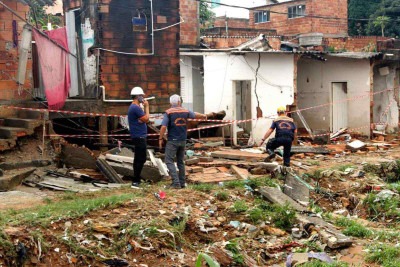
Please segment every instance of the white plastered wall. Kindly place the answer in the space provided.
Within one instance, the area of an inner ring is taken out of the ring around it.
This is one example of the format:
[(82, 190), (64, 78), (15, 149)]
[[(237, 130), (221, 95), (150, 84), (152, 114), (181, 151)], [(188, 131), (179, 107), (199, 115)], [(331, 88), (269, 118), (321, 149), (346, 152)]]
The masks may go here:
[[(397, 64), (384, 64), (382, 65), (378, 65), (374, 67), (374, 89), (374, 93), (373, 122), (376, 123), (382, 123), (387, 124), (386, 131), (390, 133), (398, 130), (399, 114), (398, 103), (395, 99), (395, 90), (393, 90), (395, 85), (395, 81), (397, 73)], [(380, 72), (380, 69), (388, 68), (388, 72), (384, 71)]]
[[(355, 59), (332, 57), (327, 56), (327, 62), (301, 58), (298, 62), (298, 83), (297, 92), (298, 90), (297, 100), (298, 108), (301, 109), (326, 104), (331, 102), (332, 82), (347, 82), (347, 97), (352, 101), (347, 101), (348, 105), (348, 127), (353, 128), (365, 127), (357, 130), (369, 136), (370, 114), (370, 64), (369, 59)], [(321, 107), (303, 111), (302, 114), (312, 130), (322, 130), (326, 131), (330, 130), (331, 124), (331, 115), (332, 105), (326, 105)], [(353, 99), (358, 96), (364, 96), (359, 98)], [(304, 127), (299, 122), (299, 127)]]
[[(243, 55), (232, 55), (225, 53), (216, 53), (204, 55), (204, 75), (205, 109), (205, 113), (225, 110), (227, 115), (225, 119), (234, 119), (234, 108), (233, 93), (235, 81), (251, 81), (251, 106), (252, 118), (256, 118), (257, 98), (255, 92), (255, 71), (258, 65), (258, 53), (250, 53)], [(292, 105), (294, 98), (293, 94), (294, 71), (294, 54), (286, 54), (261, 53), (258, 83), (257, 86), (257, 93), (261, 108), (263, 112), (263, 117), (275, 115), (277, 107), (283, 105)], [(258, 143), (272, 123), (272, 118), (260, 118), (262, 119), (252, 121), (253, 137)]]

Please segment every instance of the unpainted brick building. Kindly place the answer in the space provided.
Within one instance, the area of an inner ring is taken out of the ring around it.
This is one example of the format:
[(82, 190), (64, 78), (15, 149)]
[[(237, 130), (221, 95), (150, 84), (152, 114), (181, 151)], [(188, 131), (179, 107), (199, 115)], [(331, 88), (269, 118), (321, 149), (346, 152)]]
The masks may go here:
[[(27, 63), (27, 73), (24, 85), (18, 85), (15, 79), (18, 69), (18, 46), (21, 41), (21, 34), (24, 24), (18, 17), (6, 9), (4, 6), (0, 5), (0, 100), (27, 100), (33, 98), (24, 89), (31, 88), (32, 79), (32, 61), (30, 56)], [(29, 11), (29, 7), (15, 0), (5, 0), (3, 3), (14, 10), (16, 14), (24, 18), (26, 18)], [(3, 117), (12, 111), (2, 109), (1, 113)]]
[(293, 35), (311, 33), (322, 33), (326, 36), (332, 37), (347, 36), (348, 32), (347, 17), (348, 15), (347, 0), (294, 0), (290, 1), (251, 8), (249, 26), (256, 29), (275, 29), (279, 35)]
[[(122, 105), (117, 103), (118, 100), (125, 100), (130, 98), (130, 90), (135, 86), (141, 86), (145, 91), (146, 95), (156, 95), (156, 100), (151, 103), (151, 112), (161, 112), (169, 106), (168, 98), (171, 94), (179, 93), (180, 85), (179, 62), (180, 27), (179, 0), (156, 1), (142, 0), (133, 1), (117, 0), (85, 0), (81, 1), (73, 0), (64, 0), (64, 8), (67, 18), (69, 13), (73, 12), (77, 27), (78, 38), (81, 37), (81, 46), (83, 57), (83, 67), (85, 78), (85, 92), (97, 90), (101, 84), (105, 87), (105, 98), (108, 102), (103, 104), (107, 112), (120, 113), (126, 113), (126, 104)], [(188, 44), (195, 43), (196, 34), (183, 39)], [(93, 31), (92, 38), (85, 38), (84, 31)], [(86, 76), (90, 75), (94, 71), (96, 80), (88, 80)], [(188, 24), (196, 22), (193, 20), (189, 20)], [(78, 24), (86, 25), (80, 29)], [(94, 59), (85, 61), (85, 57)], [(67, 20), (67, 27), (72, 26)], [(99, 62), (99, 64), (91, 64), (91, 62)]]

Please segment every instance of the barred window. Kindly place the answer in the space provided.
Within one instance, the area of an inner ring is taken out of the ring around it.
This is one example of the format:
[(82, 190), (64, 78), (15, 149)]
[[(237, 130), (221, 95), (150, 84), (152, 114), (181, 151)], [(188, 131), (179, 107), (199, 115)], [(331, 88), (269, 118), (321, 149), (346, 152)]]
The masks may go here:
[(305, 16), (306, 5), (297, 5), (295, 6), (288, 7), (288, 18), (292, 18), (301, 17)]

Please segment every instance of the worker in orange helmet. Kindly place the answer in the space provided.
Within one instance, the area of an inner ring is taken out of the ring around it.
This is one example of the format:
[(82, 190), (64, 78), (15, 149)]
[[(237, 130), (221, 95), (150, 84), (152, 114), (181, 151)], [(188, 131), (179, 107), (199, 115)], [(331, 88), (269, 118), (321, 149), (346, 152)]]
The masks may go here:
[(276, 130), (275, 137), (268, 140), (266, 147), (266, 149), (269, 155), (266, 161), (272, 160), (275, 156), (274, 150), (282, 145), (284, 148), (283, 158), (284, 162), (284, 166), (290, 167), (290, 155), (292, 143), (297, 133), (297, 128), (292, 119), (286, 115), (286, 107), (280, 106), (277, 110), (278, 118), (274, 119), (274, 120), (271, 126), (265, 134), (261, 141), (260, 145), (261, 147), (265, 140)]

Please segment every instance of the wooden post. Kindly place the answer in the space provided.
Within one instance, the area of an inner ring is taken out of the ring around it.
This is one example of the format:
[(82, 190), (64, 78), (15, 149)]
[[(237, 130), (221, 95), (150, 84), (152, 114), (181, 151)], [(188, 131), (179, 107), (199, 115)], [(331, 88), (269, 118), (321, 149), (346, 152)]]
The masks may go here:
[[(108, 144), (108, 118), (106, 117), (100, 117), (99, 122), (100, 141), (101, 144)], [(100, 150), (103, 151), (103, 152), (108, 150), (108, 148), (106, 147), (101, 147)]]
[(47, 111), (48, 112), (44, 112), (43, 117), (43, 127), (42, 144), (42, 158), (44, 159), (46, 156), (46, 148), (45, 144), (46, 130), (46, 123), (49, 118), (49, 112)]

